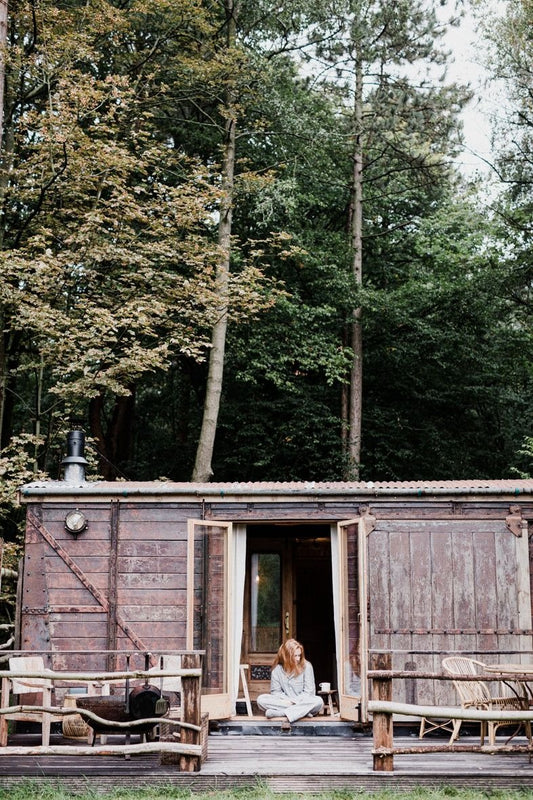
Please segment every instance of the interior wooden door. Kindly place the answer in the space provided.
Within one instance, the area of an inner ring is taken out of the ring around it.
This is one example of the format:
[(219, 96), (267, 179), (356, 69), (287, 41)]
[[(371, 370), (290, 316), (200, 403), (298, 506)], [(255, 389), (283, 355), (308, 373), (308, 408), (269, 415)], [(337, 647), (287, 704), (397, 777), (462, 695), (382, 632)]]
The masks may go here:
[(248, 541), (245, 593), (243, 651), (243, 661), (250, 665), (250, 692), (253, 700), (261, 693), (270, 691), (270, 668), (280, 645), (294, 634), (294, 613), (292, 567), (292, 548), (290, 540), (284, 537), (261, 538), (253, 537)]
[(331, 547), (328, 526), (258, 526), (255, 530), (248, 528), (248, 536), (243, 635), (242, 662), (249, 664), (249, 687), (252, 701), (261, 693), (269, 691), (271, 667), (280, 645), (289, 638), (296, 638), (304, 645), (306, 657), (313, 664), (316, 682), (329, 681), (334, 685), (336, 676), (331, 566)]

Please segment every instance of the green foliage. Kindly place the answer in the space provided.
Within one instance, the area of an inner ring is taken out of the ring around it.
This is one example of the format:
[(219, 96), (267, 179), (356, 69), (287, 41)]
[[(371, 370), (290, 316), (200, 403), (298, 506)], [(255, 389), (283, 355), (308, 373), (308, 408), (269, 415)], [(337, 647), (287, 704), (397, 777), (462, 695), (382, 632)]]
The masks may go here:
[[(225, 382), (214, 460), (216, 480), (330, 480), (344, 476), (342, 403), (352, 354), (347, 334), (354, 308), (362, 308), (364, 325), (362, 474), (365, 479), (497, 478), (530, 471), (528, 426), (531, 415), (531, 109), (526, 87), (531, 68), (528, 42), (530, 3), (513, 4), (500, 36), (502, 66), (515, 78), (521, 153), (506, 147), (500, 167), (513, 183), (491, 218), (449, 166), (461, 139), (457, 115), (468, 93), (460, 87), (409, 79), (412, 61), (443, 65), (434, 10), (418, 1), (362, 4), (343, 0), (240, 3), (236, 43), (229, 45), (225, 4), (192, 0), (81, 4), (45, 2), (36, 7), (23, 3), (12, 8), (6, 66), (5, 129), (1, 181), (0, 315), (2, 324), (0, 403), (3, 534), (12, 539), (18, 522), (14, 488), (34, 475), (61, 476), (61, 448), (71, 415), (83, 419), (101, 459), (95, 467), (106, 477), (189, 479), (202, 416), (211, 326), (221, 312), (215, 277), (220, 254), (216, 238), (222, 196), (221, 145), (229, 111), (238, 119)], [(355, 134), (362, 133), (364, 148), (363, 285), (355, 285), (347, 236)], [(357, 57), (364, 60), (363, 132), (353, 127), (353, 77)]]
[[(240, 156), (234, 214), (234, 270), (247, 257), (286, 288), (271, 308), (251, 323), (230, 328), (224, 393), (215, 457), (217, 479), (335, 479), (343, 476), (341, 397), (351, 353), (343, 334), (353, 308), (360, 302), (364, 312), (364, 393), (363, 474), (367, 479), (499, 476), (510, 475), (522, 437), (521, 421), (529, 412), (528, 336), (526, 328), (514, 324), (508, 269), (500, 261), (499, 231), (477, 211), (475, 197), (458, 204), (455, 197), (466, 192), (448, 166), (459, 139), (454, 117), (466, 95), (455, 87), (424, 86), (419, 91), (392, 70), (381, 72), (381, 83), (366, 92), (367, 141), (364, 226), (365, 287), (360, 293), (353, 283), (345, 231), (350, 185), (351, 130), (343, 86), (315, 79), (312, 65), (302, 80), (290, 58), (271, 55), (254, 78), (264, 89), (249, 95), (238, 144)], [(171, 419), (153, 413), (153, 406), (137, 405), (145, 441), (136, 445), (145, 457), (143, 477), (151, 477), (148, 465), (170, 477), (187, 478), (202, 401), (204, 379), (201, 369), (183, 360), (167, 384), (173, 391), (163, 393)], [(432, 21), (416, 17), (423, 35), (418, 44), (427, 51)], [(411, 44), (399, 42), (392, 64), (414, 55)], [(169, 432), (166, 441), (178, 440), (178, 447), (157, 445), (156, 427)], [(251, 47), (246, 21), (254, 9), (244, 8), (242, 38)], [(393, 18), (391, 25), (400, 25), (408, 7), (404, 5)], [(378, 62), (369, 58), (369, 74)]]
[[(218, 255), (215, 218), (221, 195), (216, 163), (185, 151), (160, 123), (178, 93), (187, 93), (193, 85), (212, 92), (222, 78), (233, 81), (235, 60), (210, 48), (219, 20), (199, 3), (168, 4), (162, 0), (119, 8), (102, 0), (88, 11), (85, 5), (58, 6), (44, 2), (34, 13), (24, 3), (10, 13), (10, 46), (6, 63), (7, 91), (3, 178), (0, 189), (3, 213), (0, 300), (3, 340), (0, 355), (5, 384), (0, 387), (0, 418), (3, 441), (7, 446), (19, 427), (26, 430), (28, 414), (39, 442), (34, 460), (45, 470), (51, 466), (51, 444), (71, 415), (88, 418), (101, 453), (112, 438), (120, 438), (106, 412), (134, 393), (137, 383), (169, 368), (179, 357), (203, 361), (218, 306), (215, 275)], [(231, 319), (247, 319), (272, 300), (257, 265), (243, 263), (229, 285)], [(21, 470), (13, 464), (11, 494)], [(12, 402), (15, 396), (28, 397), (25, 407)], [(172, 69), (172, 90), (163, 82)], [(197, 48), (203, 37), (207, 48)]]
[(500, 208), (506, 227), (518, 231), (521, 242), (530, 241), (532, 232), (531, 217), (533, 190), (533, 99), (531, 95), (531, 78), (533, 70), (532, 40), (531, 33), (533, 21), (533, 4), (528, 0), (506, 4), (500, 17), (490, 16), (490, 26), (486, 21), (484, 30), (489, 43), (490, 63), (489, 67), (495, 86), (495, 91), (504, 94), (509, 104), (509, 111), (498, 120), (495, 126), (496, 156), (496, 170), (505, 187)]
[[(528, 355), (531, 334), (528, 328), (508, 324), (509, 312), (508, 273), (496, 259), (490, 257), (490, 227), (470, 206), (455, 204), (424, 221), (407, 271), (386, 295), (372, 297), (374, 325), (368, 331), (370, 358), (376, 358), (375, 366), (369, 365), (367, 412), (367, 448), (373, 459), (367, 464), (371, 474), (381, 474), (386, 463), (388, 473), (421, 479), (429, 474), (443, 478), (510, 476), (511, 467), (522, 436), (522, 420), (529, 418), (531, 378)], [(388, 441), (387, 449), (382, 452), (380, 443)], [(397, 457), (398, 469), (392, 466)]]
[(527, 436), (518, 452), (518, 456), (523, 456), (526, 464), (528, 465), (528, 471), (524, 472), (519, 472), (520, 476), (524, 478), (530, 478), (533, 470), (531, 466), (533, 462), (533, 437)]

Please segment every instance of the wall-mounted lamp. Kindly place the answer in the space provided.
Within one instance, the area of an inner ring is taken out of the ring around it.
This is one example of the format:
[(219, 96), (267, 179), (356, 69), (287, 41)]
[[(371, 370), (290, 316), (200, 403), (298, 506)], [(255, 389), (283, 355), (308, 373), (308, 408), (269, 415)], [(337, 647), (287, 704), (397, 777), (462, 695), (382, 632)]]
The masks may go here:
[(66, 530), (70, 533), (76, 536), (82, 533), (88, 527), (88, 521), (84, 514), (76, 508), (75, 510), (69, 511), (66, 515), (64, 525)]

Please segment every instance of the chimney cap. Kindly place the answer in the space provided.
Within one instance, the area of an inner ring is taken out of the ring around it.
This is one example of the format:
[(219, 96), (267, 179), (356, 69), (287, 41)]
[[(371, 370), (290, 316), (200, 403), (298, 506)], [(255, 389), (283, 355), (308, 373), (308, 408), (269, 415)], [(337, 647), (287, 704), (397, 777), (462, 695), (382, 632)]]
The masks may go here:
[(88, 461), (82, 456), (66, 456), (66, 457), (62, 459), (62, 464), (88, 464)]
[(71, 430), (67, 435), (67, 455), (62, 459), (62, 464), (65, 468), (64, 473), (64, 481), (83, 482), (85, 479), (85, 467), (88, 463), (84, 456), (85, 438), (85, 433), (81, 430)]

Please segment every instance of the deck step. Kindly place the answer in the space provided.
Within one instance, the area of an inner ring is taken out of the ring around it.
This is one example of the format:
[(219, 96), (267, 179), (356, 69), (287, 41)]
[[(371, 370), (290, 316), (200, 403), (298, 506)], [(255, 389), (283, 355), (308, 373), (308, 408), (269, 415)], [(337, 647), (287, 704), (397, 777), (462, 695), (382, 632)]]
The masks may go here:
[(210, 721), (210, 734), (249, 736), (263, 735), (268, 736), (276, 735), (293, 736), (330, 736), (351, 737), (356, 732), (361, 732), (361, 725), (350, 721), (333, 720), (323, 717), (305, 718), (291, 724), (290, 730), (282, 730), (282, 720), (270, 720), (263, 717), (250, 718), (237, 716), (227, 720)]

